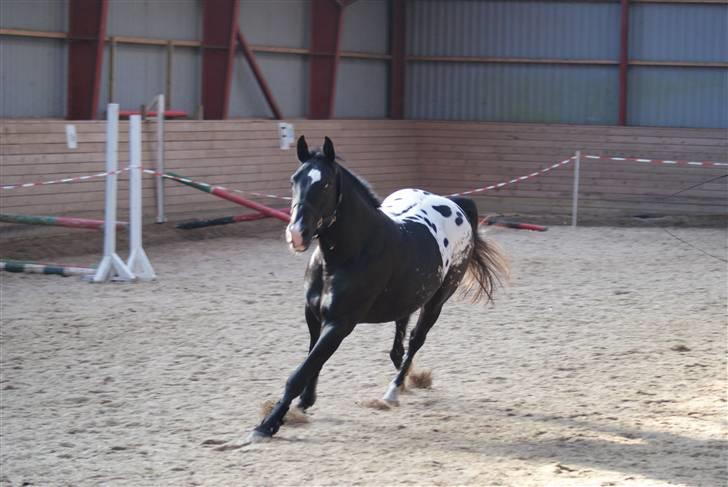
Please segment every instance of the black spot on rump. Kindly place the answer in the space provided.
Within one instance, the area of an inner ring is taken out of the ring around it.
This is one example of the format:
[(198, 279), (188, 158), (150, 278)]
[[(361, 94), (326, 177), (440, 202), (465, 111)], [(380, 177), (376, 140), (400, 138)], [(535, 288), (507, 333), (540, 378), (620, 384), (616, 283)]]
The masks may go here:
[(450, 207), (445, 205), (437, 205), (432, 207), (435, 210), (440, 213), (444, 217), (448, 217), (452, 215), (452, 211)]
[(428, 195), (433, 194), (427, 191), (423, 191), (423, 194)]
[(449, 240), (446, 238), (445, 238), (443, 243), (444, 245), (444, 247), (448, 247), (449, 243)]
[(462, 216), (458, 216), (455, 221), (456, 225), (460, 226), (463, 222), (463, 220)]
[(431, 222), (428, 218), (423, 218), (425, 222), (433, 231), (433, 232), (437, 233), (437, 229), (436, 225)]
[(408, 207), (400, 212), (395, 214), (394, 216), (400, 216), (406, 213), (410, 210), (416, 205), (414, 204), (413, 204)]

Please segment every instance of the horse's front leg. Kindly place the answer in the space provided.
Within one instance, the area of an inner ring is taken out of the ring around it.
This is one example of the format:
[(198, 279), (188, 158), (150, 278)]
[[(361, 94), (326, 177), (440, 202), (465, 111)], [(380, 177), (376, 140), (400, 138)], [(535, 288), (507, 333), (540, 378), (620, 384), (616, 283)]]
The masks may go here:
[[(312, 351), (320, 336), (321, 332), (321, 320), (315, 313), (311, 307), (308, 304), (305, 309), (305, 316), (309, 331), (310, 339), (309, 353)], [(304, 411), (313, 406), (316, 400), (316, 390), (319, 373), (316, 373), (309, 381), (306, 385), (298, 403), (297, 407)]]
[(325, 321), (319, 338), (308, 356), (290, 376), (286, 384), (283, 397), (279, 400), (271, 411), (254, 431), (254, 435), (269, 437), (275, 434), (283, 423), (283, 419), (288, 410), (293, 399), (299, 396), (314, 377), (318, 375), (323, 365), (337, 349), (345, 337), (349, 335), (354, 328), (354, 324), (329, 321)]
[(399, 370), (401, 366), (404, 353), (404, 348), (403, 343), (409, 318), (409, 315), (404, 318), (395, 321), (396, 326), (395, 335), (391, 351), (390, 352), (390, 358), (396, 369)]

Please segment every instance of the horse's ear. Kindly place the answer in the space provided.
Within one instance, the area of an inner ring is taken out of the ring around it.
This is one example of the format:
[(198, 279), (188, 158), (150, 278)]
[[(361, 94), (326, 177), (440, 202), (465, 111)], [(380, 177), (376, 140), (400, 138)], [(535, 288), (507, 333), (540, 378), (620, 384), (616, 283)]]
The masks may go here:
[(302, 164), (309, 160), (311, 157), (307, 144), (303, 135), (299, 137), (297, 144), (297, 155), (299, 160)]
[(333, 143), (330, 138), (326, 137), (325, 138), (325, 143), (324, 141), (323, 151), (324, 155), (330, 162), (334, 162), (335, 160), (335, 153)]

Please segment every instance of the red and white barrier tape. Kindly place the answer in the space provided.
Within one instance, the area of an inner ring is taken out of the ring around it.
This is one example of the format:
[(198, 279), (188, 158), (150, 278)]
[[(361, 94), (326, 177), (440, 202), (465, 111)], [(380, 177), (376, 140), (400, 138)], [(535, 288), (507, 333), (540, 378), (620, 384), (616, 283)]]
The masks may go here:
[(91, 178), (104, 177), (109, 175), (118, 174), (129, 170), (128, 166), (127, 168), (119, 169), (115, 171), (74, 177), (42, 182), (21, 183), (10, 185), (6, 185), (0, 186), (0, 190), (8, 190), (20, 188), (24, 188), (64, 183), (74, 182), (91, 179)]
[[(687, 166), (716, 167), (728, 167), (728, 163), (720, 162), (703, 161), (671, 160), (655, 159), (628, 157), (605, 156), (589, 155), (581, 155), (582, 159), (610, 160), (615, 161), (640, 162), (644, 163)], [(503, 182), (496, 184), (467, 191), (451, 194), (447, 196), (459, 196), (472, 194), (500, 188), (512, 184), (537, 176), (567, 164), (576, 159), (576, 155), (572, 157), (541, 170)]]
[(233, 189), (218, 185), (214, 185), (204, 182), (187, 178), (173, 176), (169, 174), (163, 174), (153, 170), (145, 169), (142, 172), (156, 176), (161, 176), (168, 179), (177, 180), (181, 182), (194, 183), (211, 188), (216, 187), (224, 191), (269, 198), (287, 200), (291, 200), (292, 198), (278, 195)]
[[(715, 167), (728, 167), (728, 162), (651, 159), (645, 158), (587, 155), (582, 155), (583, 159), (637, 162), (655, 164), (686, 166)], [(461, 192), (451, 194), (448, 196), (462, 196), (496, 189), (534, 177), (565, 165), (574, 160), (575, 155), (567, 159), (535, 172), (496, 184)], [(81, 181), (121, 173), (129, 170), (129, 167), (113, 171), (94, 174), (41, 182), (22, 183), (0, 186), (0, 190), (7, 190)], [(291, 197), (248, 191), (227, 188), (222, 186), (217, 186), (226, 191), (268, 198), (287, 200), (291, 200)], [(215, 185), (183, 178), (178, 178), (152, 170), (144, 169), (144, 173), (160, 176), (171, 179), (177, 179), (187, 182), (193, 182), (210, 187)]]
[(636, 162), (641, 162), (655, 164), (677, 165), (684, 166), (720, 167), (728, 167), (728, 162), (693, 161), (683, 160), (675, 160), (653, 159), (644, 158), (626, 157), (603, 156), (591, 155), (582, 155), (582, 158), (591, 159)]
[(454, 193), (447, 196), (460, 196), (472, 194), (491, 190), (495, 189), (499, 189), (504, 186), (517, 183), (550, 171), (567, 164), (575, 159), (573, 155), (572, 157), (535, 172), (509, 180), (504, 182), (463, 192)]

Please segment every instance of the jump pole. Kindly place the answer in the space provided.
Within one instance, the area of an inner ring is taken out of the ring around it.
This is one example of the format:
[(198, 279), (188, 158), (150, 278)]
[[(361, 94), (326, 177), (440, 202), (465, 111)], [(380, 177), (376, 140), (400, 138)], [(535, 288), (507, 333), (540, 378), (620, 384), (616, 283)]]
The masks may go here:
[(168, 171), (165, 176), (183, 184), (232, 202), (255, 210), (270, 217), (276, 218), (287, 223), (290, 219), (289, 215), (283, 212), (230, 193), (219, 187), (198, 183), (182, 176)]
[[(177, 223), (176, 228), (187, 230), (213, 226), (217, 226), (241, 222), (254, 221), (269, 218), (271, 216), (258, 213), (256, 214), (248, 214), (215, 218), (213, 219), (209, 219), (195, 220), (178, 224)], [(277, 210), (287, 214), (291, 210), (287, 208), (282, 208)]]
[[(107, 173), (105, 185), (105, 216), (104, 221), (108, 223), (117, 221), (117, 195), (118, 139), (118, 119), (119, 104), (108, 104), (107, 109), (106, 140), (106, 169)], [(90, 281), (97, 282), (104, 282), (113, 278), (118, 280), (129, 281), (134, 279), (134, 275), (116, 252), (116, 224), (104, 224), (104, 255)]]
[(88, 268), (50, 264), (44, 264), (32, 262), (7, 260), (0, 260), (0, 270), (17, 273), (33, 273), (59, 275), (66, 277), (73, 275), (89, 275), (93, 274), (97, 271), (92, 268)]
[(129, 153), (130, 157), (129, 168), (129, 217), (130, 221), (129, 234), (130, 247), (129, 256), (126, 266), (139, 280), (153, 280), (156, 276), (154, 270), (142, 246), (142, 193), (141, 140), (141, 115), (131, 115), (129, 119)]
[[(87, 219), (83, 218), (54, 216), (21, 215), (21, 214), (3, 214), (0, 214), (0, 222), (17, 223), (22, 224), (41, 225), (58, 226), (102, 230), (105, 224), (104, 220)], [(116, 229), (122, 229), (127, 227), (127, 222), (116, 222)]]
[(484, 217), (479, 220), (479, 224), (483, 225), (492, 226), (496, 226), (506, 228), (525, 230), (536, 231), (547, 231), (548, 227), (543, 226), (535, 224), (511, 221), (498, 220), (492, 217)]

